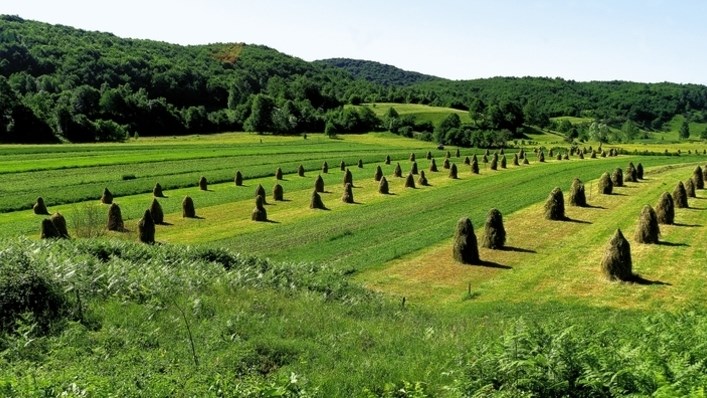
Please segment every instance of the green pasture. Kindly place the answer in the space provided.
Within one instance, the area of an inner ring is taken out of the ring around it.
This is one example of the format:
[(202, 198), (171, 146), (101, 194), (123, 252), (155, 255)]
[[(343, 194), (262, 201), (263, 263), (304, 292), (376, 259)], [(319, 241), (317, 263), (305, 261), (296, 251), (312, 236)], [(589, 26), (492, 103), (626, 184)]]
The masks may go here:
[(460, 118), (463, 123), (470, 123), (471, 120), (468, 112), (462, 110), (444, 107), (439, 107), (426, 105), (416, 104), (382, 103), (363, 104), (370, 108), (379, 118), (383, 118), (391, 107), (395, 109), (400, 116), (409, 115), (414, 116), (417, 123), (430, 122), (435, 126), (451, 113), (456, 113)]

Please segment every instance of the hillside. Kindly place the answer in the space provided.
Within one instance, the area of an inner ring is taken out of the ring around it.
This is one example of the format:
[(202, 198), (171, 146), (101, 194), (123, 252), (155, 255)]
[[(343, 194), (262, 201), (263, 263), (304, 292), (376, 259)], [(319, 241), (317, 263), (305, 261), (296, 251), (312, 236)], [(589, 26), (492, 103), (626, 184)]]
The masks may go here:
[(387, 86), (407, 86), (412, 84), (439, 80), (444, 80), (438, 77), (427, 75), (417, 72), (407, 71), (394, 66), (372, 61), (343, 58), (333, 58), (314, 62), (343, 69), (356, 78), (365, 80), (370, 82)]

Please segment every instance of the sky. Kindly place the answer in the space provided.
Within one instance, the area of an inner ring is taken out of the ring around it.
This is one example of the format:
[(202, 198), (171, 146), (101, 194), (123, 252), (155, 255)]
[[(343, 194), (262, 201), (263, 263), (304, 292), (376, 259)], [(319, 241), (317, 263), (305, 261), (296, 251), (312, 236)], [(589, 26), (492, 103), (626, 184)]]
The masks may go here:
[(0, 14), (18, 15), (22, 18), (112, 33), (121, 37), (158, 40), (178, 44), (204, 44), (218, 42), (241, 42), (264, 45), (308, 61), (338, 57), (371, 60), (410, 70), (456, 80), (504, 76), (530, 76), (559, 77), (578, 81), (601, 80), (619, 80), (707, 84), (707, 22), (707, 1), (677, 0), (543, 0), (443, 0), (429, 1), (407, 0), (365, 0), (347, 1), (325, 0), (201, 0), (197, 1), (127, 0), (0, 0)]

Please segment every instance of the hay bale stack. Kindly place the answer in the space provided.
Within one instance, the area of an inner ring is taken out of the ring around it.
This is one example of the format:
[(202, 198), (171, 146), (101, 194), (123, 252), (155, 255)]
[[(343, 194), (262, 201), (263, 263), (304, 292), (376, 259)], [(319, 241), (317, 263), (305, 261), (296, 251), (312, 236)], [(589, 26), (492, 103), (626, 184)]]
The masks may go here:
[(410, 173), (416, 175), (418, 174), (418, 164), (415, 162), (413, 162), (411, 166), (411, 169)]
[(502, 169), (506, 169), (507, 167), (507, 162), (506, 157), (504, 154), (501, 158), (500, 162), (500, 166)]
[(346, 164), (344, 160), (343, 159), (340, 163), (340, 171), (345, 171), (346, 169)]
[(279, 166), (276, 170), (275, 175), (276, 180), (282, 180), (283, 178), (283, 173), (281, 168)]
[(612, 194), (613, 190), (613, 183), (611, 179), (611, 178), (607, 172), (606, 172), (604, 173), (603, 173), (599, 180), (598, 185), (599, 192), (603, 194), (608, 195)]
[(602, 158), (606, 158), (607, 156), (607, 152), (603, 150), (601, 152), (601, 156)]
[(193, 200), (189, 195), (185, 196), (182, 202), (182, 217), (185, 218), (196, 218), (195, 206)]
[(584, 158), (584, 153), (583, 151), (579, 151), (578, 155), (579, 159), (583, 160)]
[(378, 182), (379, 181), (380, 181), (383, 176), (383, 172), (381, 167), (379, 166), (381, 165), (377, 165), (376, 170), (374, 176), (374, 180)]
[(538, 161), (541, 162), (545, 162), (545, 156), (543, 151), (540, 151), (538, 154)]
[(685, 187), (682, 182), (678, 182), (674, 191), (672, 195), (674, 203), (675, 208), (689, 208), (687, 193)]
[(162, 188), (159, 182), (155, 184), (155, 185), (153, 188), (153, 196), (156, 197), (164, 197), (163, 189)]
[(603, 273), (607, 279), (612, 280), (629, 281), (633, 279), (630, 245), (623, 235), (619, 228), (607, 244), (604, 255), (601, 261), (601, 268)]
[(445, 169), (449, 169), (450, 167), (450, 162), (448, 158), (445, 158), (443, 162), (443, 168)]
[(352, 174), (348, 168), (347, 168), (344, 174), (343, 183), (344, 187), (346, 184), (350, 184), (353, 185), (353, 178)]
[(644, 171), (643, 167), (641, 163), (637, 163), (639, 164), (636, 167), (636, 175), (637, 179), (642, 180), (644, 179)]
[(410, 153), (409, 160), (409, 161), (413, 162), (417, 160), (416, 159), (415, 153)]
[(318, 176), (315, 181), (314, 190), (319, 193), (323, 193), (325, 190), (325, 184), (323, 179), (320, 174)]
[(525, 165), (529, 165), (529, 161), (527, 157), (528, 156), (524, 157), (522, 164)]
[(274, 201), (283, 201), (284, 199), (284, 191), (283, 187), (279, 184), (275, 184), (273, 188), (272, 195)]
[(461, 149), (457, 148), (455, 153), (455, 157), (458, 158), (459, 158), (461, 154), (460, 155), (460, 150)]
[(433, 158), (431, 151), (428, 151), (426, 155), (426, 159), (429, 160)]
[(385, 161), (384, 164), (386, 165), (390, 165), (391, 161), (391, 159), (389, 155), (386, 155)]
[(488, 157), (485, 153), (482, 157), (482, 162), (486, 164), (487, 163), (489, 162)]
[(401, 163), (397, 163), (395, 168), (394, 171), (394, 177), (402, 178), (402, 170), (400, 164)]
[(382, 177), (379, 184), (379, 193), (384, 194), (389, 194), (389, 185), (387, 179), (384, 177)]
[(491, 166), (489, 166), (491, 170), (497, 170), (497, 158), (494, 156), (491, 160), (490, 165)]
[(703, 171), (700, 166), (696, 166), (695, 170), (694, 170), (692, 179), (694, 183), (695, 187), (695, 189), (700, 189), (700, 190), (705, 188), (705, 184)]
[(570, 158), (568, 153), (566, 153), (564, 154), (562, 159), (565, 160), (569, 160)]
[(480, 169), (479, 166), (478, 161), (477, 163), (476, 159), (473, 159), (471, 166), (471, 170), (473, 174), (479, 174)]
[(310, 202), (310, 209), (320, 209), (325, 210), (326, 208), (322, 200), (320, 194), (313, 190)]
[(155, 243), (155, 232), (156, 232), (154, 219), (153, 221), (151, 210), (147, 209), (142, 218), (139, 220), (137, 225), (138, 229), (138, 238), (140, 242), (144, 243), (151, 244)]
[(163, 224), (164, 222), (164, 214), (161, 206), (159, 202), (156, 198), (153, 198), (153, 200), (149, 210), (153, 221), (156, 224)]
[(597, 154), (595, 150), (592, 150), (591, 153), (590, 157), (591, 159), (595, 159), (597, 158)]
[(696, 194), (695, 185), (692, 178), (689, 179), (684, 183), (686, 193), (688, 198), (696, 198)]
[(448, 150), (447, 149), (445, 157), (446, 159), (451, 158), (451, 152)]
[(471, 163), (471, 159), (467, 156), (466, 155), (463, 161), (464, 164), (466, 165), (470, 165)]
[(415, 184), (414, 177), (412, 173), (409, 173), (406, 178), (405, 184), (405, 188), (415, 188)]
[(457, 179), (458, 177), (458, 172), (456, 164), (451, 164), (449, 174), (449, 178), (453, 179)]
[(554, 152), (551, 148), (548, 154), (549, 157), (552, 158), (555, 156), (554, 153)]
[(107, 226), (107, 230), (121, 232), (125, 231), (124, 222), (122, 218), (122, 213), (120, 207), (114, 202), (109, 208)]
[(243, 177), (241, 172), (239, 171), (237, 171), (234, 178), (234, 182), (236, 186), (242, 186), (243, 184)]
[(475, 153), (472, 157), (472, 162), (477, 162), (478, 164), (478, 159), (476, 154)]
[(433, 157), (431, 160), (430, 167), (429, 171), (432, 172), (437, 172), (438, 170), (435, 159)]
[(329, 167), (327, 162), (325, 160), (322, 165), (322, 170), (321, 170), (323, 174), (328, 174), (328, 171)]
[(565, 210), (563, 193), (559, 187), (555, 187), (551, 192), (546, 201), (544, 208), (545, 219), (552, 220), (561, 221), (566, 219), (565, 214)]
[(364, 166), (363, 167), (363, 163), (362, 159), (359, 159), (357, 165), (358, 168), (363, 168)]
[(638, 182), (637, 172), (632, 162), (630, 162), (628, 167), (626, 170), (625, 182)]
[(261, 184), (259, 184), (255, 191), (255, 195), (256, 197), (260, 197), (262, 198), (264, 203), (265, 203), (265, 200), (266, 192), (264, 188)]
[(203, 191), (207, 191), (208, 189), (208, 184), (207, 179), (203, 176), (201, 176), (198, 183), (199, 188)]
[(469, 218), (464, 217), (459, 220), (456, 227), (452, 249), (453, 258), (457, 261), (463, 264), (479, 264), (480, 262), (477, 239), (471, 222)]
[(561, 161), (562, 159), (562, 154), (558, 153), (556, 157), (556, 160)]
[(342, 196), (342, 202), (351, 204), (354, 203), (353, 189), (352, 184), (348, 183), (347, 183), (344, 188), (344, 192)]
[(518, 154), (514, 154), (513, 160), (512, 163), (514, 166), (519, 166), (519, 159)]
[(707, 165), (705, 165), (702, 170), (703, 170), (703, 181), (707, 182)]
[(53, 222), (50, 219), (46, 218), (41, 221), (40, 236), (41, 239), (57, 239), (61, 237)]
[(587, 205), (585, 190), (584, 184), (582, 182), (579, 178), (575, 178), (572, 184), (570, 189), (569, 200), (569, 204), (572, 206), (582, 207), (586, 207)]
[(614, 187), (620, 187), (624, 186), (624, 183), (623, 172), (621, 168), (616, 168), (612, 174), (611, 177), (611, 181)]
[(506, 236), (506, 232), (503, 224), (503, 220), (501, 212), (493, 207), (488, 213), (485, 224), (485, 235), (482, 243), (482, 247), (493, 249), (501, 249), (505, 246)]
[(106, 204), (112, 204), (113, 202), (113, 196), (112, 194), (107, 187), (105, 187), (103, 193), (100, 199), (101, 203)]
[(298, 167), (298, 176), (303, 177), (305, 176), (305, 170), (302, 164), (301, 163)]
[(36, 200), (35, 204), (33, 206), (33, 210), (34, 214), (41, 215), (49, 215), (49, 213), (44, 201), (42, 197), (38, 197)]
[(267, 212), (264, 206), (264, 201), (262, 197), (258, 196), (255, 199), (255, 207), (251, 214), (251, 220), (258, 222), (263, 222), (267, 221)]
[(670, 225), (674, 224), (675, 211), (674, 202), (671, 194), (667, 192), (664, 192), (659, 199), (655, 209), (658, 223), (661, 224)]
[(66, 239), (70, 238), (67, 227), (67, 223), (65, 217), (59, 212), (55, 212), (50, 218), (50, 220), (54, 226), (58, 233), (60, 238), (64, 238)]
[(653, 244), (659, 243), (660, 230), (656, 212), (650, 205), (645, 205), (640, 213), (638, 225), (634, 237), (636, 241), (640, 243)]
[(489, 156), (491, 155), (490, 150), (487, 148), (484, 153), (484, 155), (488, 157)]
[(418, 184), (422, 186), (428, 186), (429, 184), (427, 178), (426, 178), (424, 170), (421, 170), (420, 173), (418, 180)]

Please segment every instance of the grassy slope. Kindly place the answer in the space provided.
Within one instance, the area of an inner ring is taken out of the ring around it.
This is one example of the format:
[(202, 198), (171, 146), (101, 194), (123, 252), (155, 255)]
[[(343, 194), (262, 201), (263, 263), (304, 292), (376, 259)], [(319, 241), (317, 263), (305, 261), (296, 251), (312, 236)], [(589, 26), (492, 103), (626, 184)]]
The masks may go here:
[(369, 106), (378, 117), (383, 118), (392, 106), (397, 111), (399, 115), (410, 115), (414, 116), (417, 123), (430, 122), (435, 126), (451, 113), (456, 113), (460, 118), (463, 124), (472, 122), (468, 112), (451, 108), (439, 107), (417, 104), (380, 103), (366, 104), (364, 105)]

